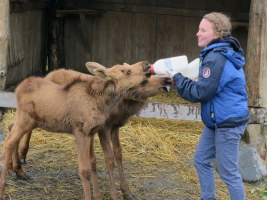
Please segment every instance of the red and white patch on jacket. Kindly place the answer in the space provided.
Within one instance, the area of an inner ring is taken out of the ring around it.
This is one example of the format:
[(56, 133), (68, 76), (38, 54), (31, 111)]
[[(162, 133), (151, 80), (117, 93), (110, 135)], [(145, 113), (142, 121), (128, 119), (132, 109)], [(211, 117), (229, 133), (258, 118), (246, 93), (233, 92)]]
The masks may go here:
[(210, 76), (211, 72), (210, 68), (208, 67), (204, 67), (202, 73), (202, 74), (204, 78), (208, 78)]

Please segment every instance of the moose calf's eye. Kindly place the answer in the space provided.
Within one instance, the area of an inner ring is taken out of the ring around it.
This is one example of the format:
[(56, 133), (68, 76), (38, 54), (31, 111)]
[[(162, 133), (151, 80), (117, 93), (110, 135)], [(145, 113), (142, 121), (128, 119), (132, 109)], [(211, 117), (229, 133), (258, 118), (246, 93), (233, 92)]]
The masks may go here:
[(130, 75), (131, 73), (131, 71), (127, 71), (127, 75)]

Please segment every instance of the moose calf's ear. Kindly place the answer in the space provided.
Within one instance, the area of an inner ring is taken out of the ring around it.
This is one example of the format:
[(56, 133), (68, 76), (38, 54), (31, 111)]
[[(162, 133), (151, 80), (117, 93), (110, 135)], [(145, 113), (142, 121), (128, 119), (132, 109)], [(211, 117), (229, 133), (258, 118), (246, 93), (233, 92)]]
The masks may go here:
[(97, 68), (93, 70), (93, 73), (98, 79), (106, 81), (109, 80), (111, 80), (113, 77), (112, 73), (111, 73), (105, 68), (106, 69), (101, 68)]
[(94, 74), (94, 70), (97, 69), (106, 69), (106, 67), (96, 62), (86, 62), (85, 67), (86, 65), (86, 67), (90, 73)]

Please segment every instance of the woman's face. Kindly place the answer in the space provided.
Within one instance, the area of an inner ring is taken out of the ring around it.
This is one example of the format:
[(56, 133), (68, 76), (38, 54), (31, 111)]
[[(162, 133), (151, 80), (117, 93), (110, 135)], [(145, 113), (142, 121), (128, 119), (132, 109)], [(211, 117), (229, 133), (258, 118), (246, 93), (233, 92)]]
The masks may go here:
[(202, 19), (199, 26), (199, 30), (196, 35), (198, 39), (198, 46), (201, 47), (206, 47), (210, 42), (212, 40), (219, 37), (215, 32), (214, 32), (212, 23), (205, 19)]

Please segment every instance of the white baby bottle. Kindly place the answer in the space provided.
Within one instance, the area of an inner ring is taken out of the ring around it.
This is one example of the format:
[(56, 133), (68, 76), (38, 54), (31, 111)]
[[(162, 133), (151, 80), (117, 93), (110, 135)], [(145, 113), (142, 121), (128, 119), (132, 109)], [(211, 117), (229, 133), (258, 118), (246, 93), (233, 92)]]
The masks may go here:
[(187, 56), (183, 55), (184, 56), (180, 56), (168, 58), (158, 60), (153, 64), (151, 65), (150, 70), (151, 74), (162, 76), (166, 75), (166, 69), (168, 69), (170, 71), (179, 72), (185, 75), (188, 69), (188, 61)]
[(161, 59), (157, 61), (153, 64), (151, 65), (150, 70), (151, 74), (157, 75), (160, 76), (165, 76), (167, 72), (165, 71), (167, 70), (175, 72), (180, 73), (184, 76), (185, 76), (193, 80), (197, 80), (199, 72), (200, 59), (198, 58), (194, 59), (192, 62), (188, 63), (188, 61), (187, 56), (183, 55), (181, 56), (173, 57), (169, 58)]
[(187, 72), (185, 76), (186, 76), (191, 79), (193, 80), (197, 80), (198, 79), (199, 69), (200, 64), (200, 60), (201, 59), (197, 58), (195, 59), (191, 62), (188, 64), (188, 68)]

